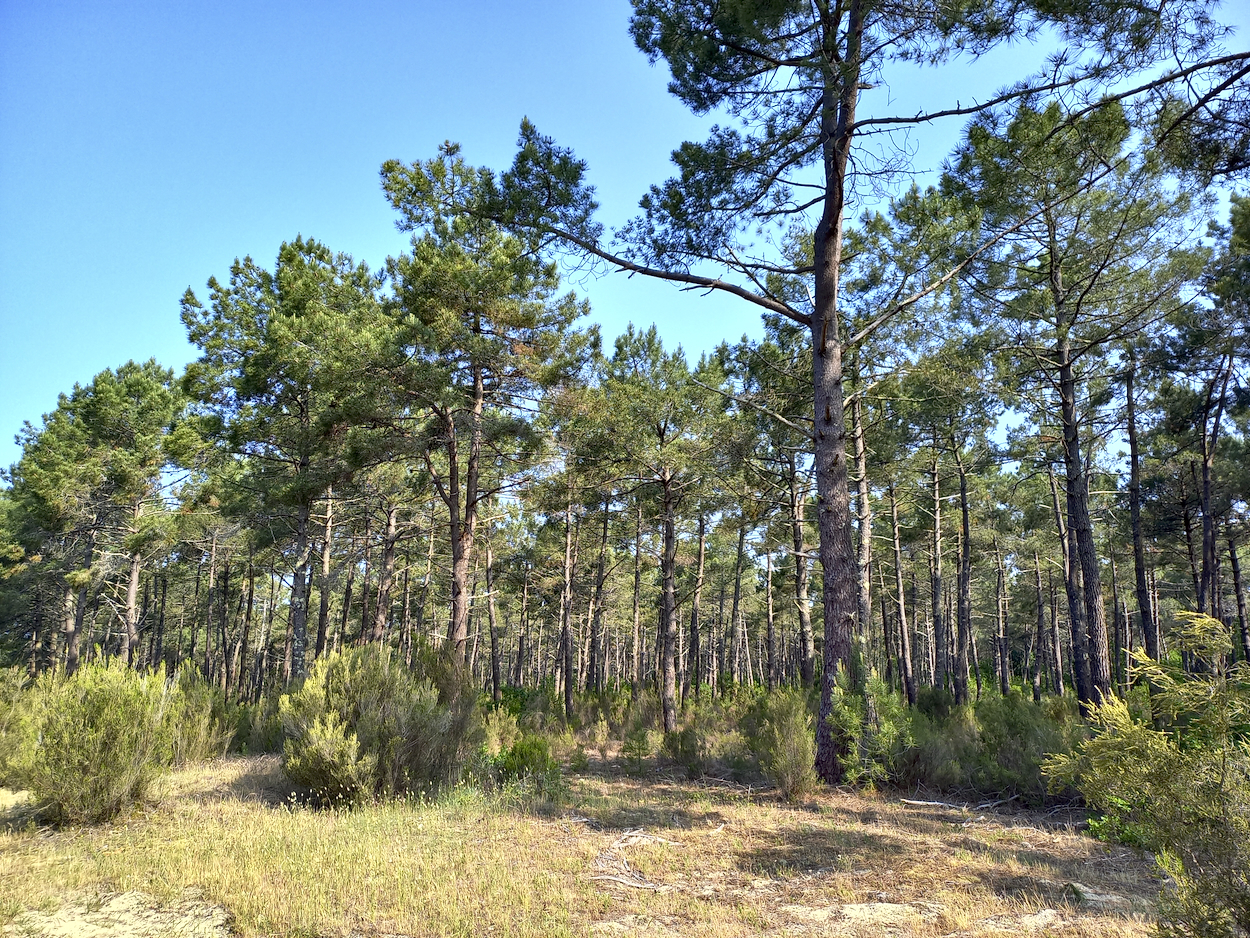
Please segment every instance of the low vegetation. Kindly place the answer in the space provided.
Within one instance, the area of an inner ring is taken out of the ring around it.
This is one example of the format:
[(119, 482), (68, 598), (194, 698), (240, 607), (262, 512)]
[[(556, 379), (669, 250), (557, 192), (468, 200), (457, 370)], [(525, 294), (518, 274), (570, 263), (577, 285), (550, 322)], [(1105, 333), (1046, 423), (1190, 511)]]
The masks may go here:
[(52, 819), (67, 824), (100, 823), (118, 816), (145, 799), (155, 780), (172, 766), (211, 759), (224, 753), (233, 737), (222, 696), (191, 671), (171, 678), (161, 669), (142, 675), (115, 661), (86, 665), (67, 679), (61, 672), (46, 672), (25, 691), (17, 669), (6, 672), (0, 706), (0, 738), (5, 754), (0, 762), (0, 783), (29, 790), (36, 804)]
[(163, 801), (124, 825), (49, 832), (17, 826), (0, 836), (0, 882), (22, 902), (5, 907), (12, 933), (41, 935), (41, 921), (83, 905), (99, 909), (110, 895), (142, 894), (145, 908), (180, 909), (189, 896), (227, 911), (230, 931), (245, 938), (264, 935), (698, 935), (819, 934), (924, 936), (1018, 934), (1040, 924), (1054, 936), (1146, 936), (1156, 887), (1147, 863), (1125, 848), (1107, 846), (1071, 830), (1074, 815), (993, 810), (952, 799), (950, 805), (905, 805), (896, 796), (823, 790), (796, 806), (773, 793), (713, 779), (686, 780), (651, 764), (642, 778), (592, 754), (589, 771), (568, 777), (562, 802), (526, 802), (459, 786), (436, 801), (405, 799), (325, 811), (294, 801), (277, 756), (229, 757), (211, 765), (179, 769), (163, 780)]
[[(1033, 703), (1015, 690), (962, 705), (933, 690), (908, 709), (874, 677), (866, 698), (838, 691), (835, 715), (854, 744), (842, 759), (856, 792), (821, 787), (812, 771), (815, 696), (790, 687), (690, 698), (677, 731), (659, 733), (660, 705), (654, 694), (576, 694), (571, 720), (553, 686), (512, 691), (491, 705), (444, 658), (421, 658), (412, 666), (372, 643), (321, 657), (303, 684), (273, 702), (232, 706), (194, 671), (141, 673), (114, 662), (86, 664), (69, 678), (53, 670), (30, 683), (15, 669), (2, 674), (0, 702), (3, 784), (29, 794), (6, 800), (9, 832), (0, 837), (0, 879), (11, 899), (0, 909), (23, 933), (47, 934), (31, 915), (94, 895), (138, 894), (173, 909), (193, 893), (224, 912), (239, 934), (569, 934), (622, 929), (658, 934), (750, 934), (773, 931), (933, 936), (953, 933), (1145, 934), (1154, 916), (1163, 935), (1230, 938), (1247, 932), (1250, 822), (1250, 678), (1243, 663), (1228, 664), (1228, 635), (1216, 619), (1188, 616), (1170, 660), (1138, 662), (1141, 690), (1091, 709), (1088, 724), (1060, 697)], [(1076, 832), (1089, 807), (1090, 827), (1103, 844)], [(240, 755), (213, 763), (232, 742)]]

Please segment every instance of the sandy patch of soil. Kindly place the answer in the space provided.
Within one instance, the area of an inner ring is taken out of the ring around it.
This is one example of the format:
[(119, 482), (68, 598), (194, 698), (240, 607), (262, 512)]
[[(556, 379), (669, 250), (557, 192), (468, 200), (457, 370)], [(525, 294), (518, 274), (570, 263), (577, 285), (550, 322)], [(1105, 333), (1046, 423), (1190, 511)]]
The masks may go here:
[(188, 896), (175, 907), (163, 906), (150, 897), (137, 891), (92, 900), (82, 897), (67, 901), (54, 911), (27, 910), (18, 913), (15, 918), (0, 930), (4, 938), (226, 938), (230, 935), (229, 918), (225, 910)]

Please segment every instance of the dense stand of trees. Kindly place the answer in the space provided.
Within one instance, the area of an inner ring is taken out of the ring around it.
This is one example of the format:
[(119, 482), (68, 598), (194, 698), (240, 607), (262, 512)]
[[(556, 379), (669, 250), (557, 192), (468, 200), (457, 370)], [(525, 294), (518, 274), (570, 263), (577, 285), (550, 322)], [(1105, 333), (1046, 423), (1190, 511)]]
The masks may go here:
[[(823, 716), (837, 679), (868, 695), (873, 673), (913, 705), (928, 686), (965, 701), (987, 693), (1075, 694), (1084, 705), (1126, 690), (1130, 651), (1166, 654), (1173, 611), (1192, 606), (1226, 623), (1237, 655), (1250, 658), (1240, 554), (1247, 539), (1250, 202), (1233, 197), (1228, 225), (1212, 227), (1211, 178), (1244, 170), (1244, 56), (1221, 55), (1200, 24), (1179, 33), (1169, 11), (1133, 11), (1127, 25), (1089, 10), (1068, 61), (979, 107), (939, 186), (904, 192), (882, 212), (848, 217), (853, 137), (911, 121), (856, 117), (866, 79), (902, 60), (942, 61), (1042, 25), (1066, 29), (1076, 13), (906, 22), (875, 5), (769, 4), (764, 12), (639, 0), (633, 30), (641, 49), (673, 67), (675, 92), (695, 110), (725, 108), (747, 122), (675, 154), (681, 177), (653, 190), (613, 254), (596, 223), (582, 164), (525, 124), (516, 165), (504, 175), (468, 166), (451, 144), (430, 161), (383, 166), (383, 186), (412, 244), (380, 274), (309, 239), (282, 244), (272, 271), (247, 257), (181, 304), (182, 319), (200, 354), (180, 379), (152, 362), (102, 372), (18, 436), (24, 451), (0, 491), (0, 654), (35, 671), (114, 654), (138, 668), (192, 662), (230, 695), (249, 700), (303, 677), (313, 659), (348, 643), (389, 643), (406, 659), (443, 648), (498, 700), (505, 686), (555, 682), (571, 714), (574, 692), (655, 688), (667, 731), (688, 701), (741, 684), (820, 686)], [(562, 293), (550, 251), (558, 246), (653, 276), (737, 294), (765, 311), (765, 338), (723, 346), (693, 365), (655, 329), (631, 329), (606, 351), (575, 295)], [(1165, 75), (1101, 103), (1096, 94), (1145, 70), (1169, 42), (1189, 83), (1183, 100)], [(818, 768), (834, 780), (839, 743), (818, 720)]]

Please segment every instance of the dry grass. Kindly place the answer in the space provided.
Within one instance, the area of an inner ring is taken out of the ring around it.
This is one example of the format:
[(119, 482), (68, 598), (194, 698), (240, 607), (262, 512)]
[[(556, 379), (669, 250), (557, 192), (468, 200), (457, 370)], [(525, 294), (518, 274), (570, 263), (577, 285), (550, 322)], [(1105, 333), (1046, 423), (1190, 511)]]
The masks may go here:
[(570, 807), (550, 815), (515, 810), (486, 797), (465, 793), (438, 804), (375, 805), (352, 812), (321, 812), (291, 805), (275, 758), (235, 758), (173, 775), (161, 804), (112, 827), (59, 831), (29, 827), (0, 834), (0, 927), (0, 933), (41, 933), (20, 909), (54, 909), (85, 897), (141, 893), (173, 908), (193, 894), (228, 911), (231, 930), (240, 935), (512, 935), (613, 934), (738, 936), (768, 934), (940, 936), (959, 935), (1143, 936), (1151, 932), (1150, 909), (1157, 890), (1147, 863), (1123, 849), (1110, 849), (1038, 814), (905, 806), (893, 797), (828, 793), (797, 807), (731, 787), (603, 775), (574, 777)]

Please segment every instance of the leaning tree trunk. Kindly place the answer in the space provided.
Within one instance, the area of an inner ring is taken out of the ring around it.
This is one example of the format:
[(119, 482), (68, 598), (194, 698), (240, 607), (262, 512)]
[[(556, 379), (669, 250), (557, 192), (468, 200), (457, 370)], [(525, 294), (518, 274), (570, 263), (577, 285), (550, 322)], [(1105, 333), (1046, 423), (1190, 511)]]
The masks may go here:
[(1130, 366), (1126, 381), (1127, 431), (1130, 454), (1130, 472), (1129, 495), (1131, 535), (1134, 553), (1135, 591), (1147, 657), (1155, 661), (1159, 661), (1159, 632), (1153, 616), (1148, 583), (1145, 544), (1141, 520), (1141, 499), (1140, 458), (1138, 444), (1134, 382), (1136, 367), (1135, 357), (1130, 354)]

